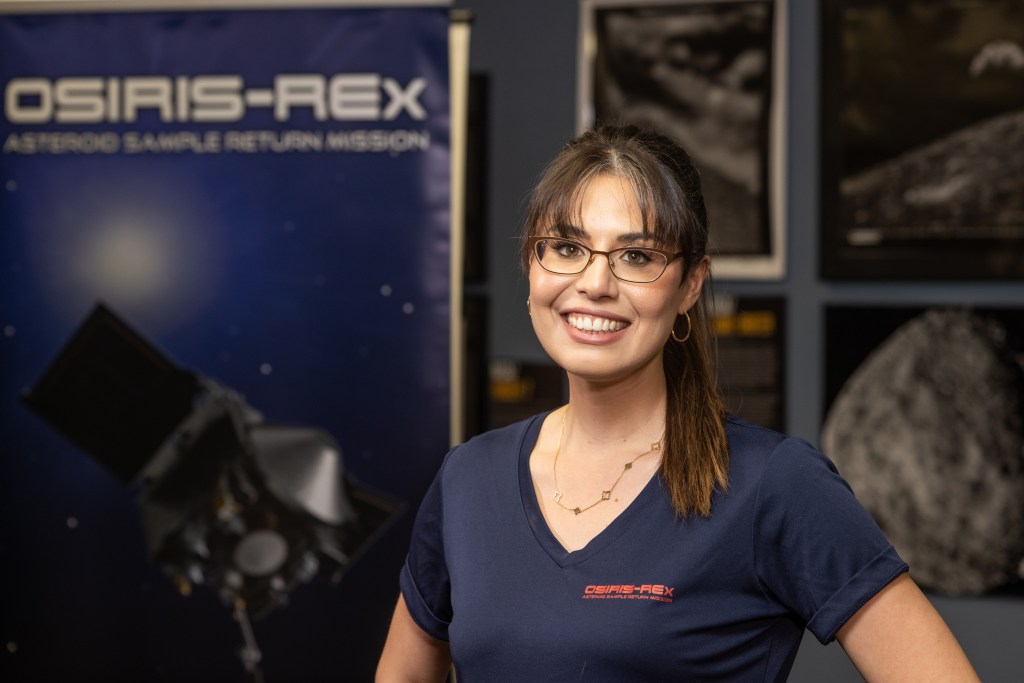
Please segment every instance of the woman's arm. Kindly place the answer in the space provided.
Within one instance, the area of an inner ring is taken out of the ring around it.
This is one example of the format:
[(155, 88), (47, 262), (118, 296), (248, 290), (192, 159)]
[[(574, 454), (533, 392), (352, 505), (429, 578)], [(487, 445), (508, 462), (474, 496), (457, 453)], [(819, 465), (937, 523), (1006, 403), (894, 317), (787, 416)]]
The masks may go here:
[(979, 679), (956, 639), (932, 605), (908, 575), (903, 574), (878, 593), (855, 613), (838, 632), (837, 638), (859, 671), (869, 683), (923, 681), (932, 682), (975, 682)]
[(448, 643), (432, 638), (418, 626), (412, 618), (403, 599), (400, 595), (393, 617), (376, 673), (376, 683), (437, 683), (445, 680), (451, 666), (451, 657)]

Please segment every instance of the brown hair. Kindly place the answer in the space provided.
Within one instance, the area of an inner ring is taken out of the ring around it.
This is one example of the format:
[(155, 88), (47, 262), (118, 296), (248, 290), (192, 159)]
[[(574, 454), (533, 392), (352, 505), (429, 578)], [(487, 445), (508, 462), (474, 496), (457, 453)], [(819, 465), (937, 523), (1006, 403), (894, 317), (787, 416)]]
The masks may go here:
[[(626, 180), (634, 190), (643, 219), (642, 232), (660, 246), (685, 252), (683, 279), (707, 256), (708, 223), (698, 172), (687, 153), (671, 140), (652, 131), (631, 127), (599, 127), (568, 142), (548, 166), (531, 194), (520, 251), (521, 266), (528, 271), (532, 255), (526, 239), (542, 231), (564, 232), (565, 226), (578, 225), (582, 194), (587, 185), (598, 175), (612, 175)], [(668, 339), (663, 353), (667, 392), (665, 443), (660, 474), (667, 484), (676, 513), (683, 518), (692, 513), (709, 517), (714, 488), (728, 488), (728, 450), (724, 422), (724, 407), (713, 372), (714, 343), (708, 311), (710, 275), (700, 296), (689, 312), (691, 334), (684, 344)], [(685, 335), (686, 323), (676, 320), (679, 337)]]

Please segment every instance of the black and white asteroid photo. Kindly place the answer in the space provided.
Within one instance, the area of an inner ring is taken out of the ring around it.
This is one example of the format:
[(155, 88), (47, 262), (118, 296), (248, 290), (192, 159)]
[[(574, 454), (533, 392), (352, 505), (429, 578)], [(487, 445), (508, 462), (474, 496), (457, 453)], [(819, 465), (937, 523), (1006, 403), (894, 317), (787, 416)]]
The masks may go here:
[[(951, 595), (976, 595), (1021, 584), (1024, 555), (1024, 351), (1020, 336), (1024, 311), (991, 313), (967, 309), (927, 309), (905, 321), (861, 360), (842, 384), (828, 410), (822, 432), (822, 447), (911, 568), (912, 577), (924, 588)], [(850, 332), (860, 329), (870, 332), (880, 309), (835, 308), (828, 311), (830, 367), (842, 365), (843, 346), (849, 347)]]
[(928, 0), (855, 0), (845, 3), (840, 31), (842, 95), (839, 110), (843, 165), (839, 186), (840, 204), (837, 219), (848, 246), (861, 247), (894, 242), (1024, 240), (1024, 3), (1001, 0), (944, 1)]

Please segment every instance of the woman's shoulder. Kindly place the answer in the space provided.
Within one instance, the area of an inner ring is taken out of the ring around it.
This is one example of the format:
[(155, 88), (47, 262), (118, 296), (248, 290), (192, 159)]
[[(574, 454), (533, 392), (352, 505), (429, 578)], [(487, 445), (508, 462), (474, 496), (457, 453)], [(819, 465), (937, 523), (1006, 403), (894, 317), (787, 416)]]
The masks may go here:
[(821, 468), (834, 471), (834, 466), (831, 461), (809, 442), (757, 424), (733, 415), (726, 415), (726, 430), (730, 455), (730, 471), (738, 468), (755, 470), (761, 475), (766, 468), (776, 476), (804, 471), (808, 468), (815, 470)]
[(478, 451), (486, 450), (495, 446), (521, 442), (535, 428), (539, 427), (539, 423), (548, 415), (550, 411), (546, 411), (504, 426), (494, 428), (474, 436), (458, 446), (458, 450)]
[(787, 435), (732, 414), (726, 414), (725, 419), (726, 433), (730, 451), (730, 456), (745, 455), (749, 453), (758, 454), (769, 453), (777, 448), (781, 444), (791, 438)]
[(492, 465), (497, 462), (508, 460), (516, 461), (526, 440), (531, 437), (535, 439), (541, 424), (549, 412), (544, 412), (505, 426), (498, 427), (474, 436), (451, 449), (443, 466), (446, 470), (453, 467), (459, 468), (470, 467), (474, 468)]

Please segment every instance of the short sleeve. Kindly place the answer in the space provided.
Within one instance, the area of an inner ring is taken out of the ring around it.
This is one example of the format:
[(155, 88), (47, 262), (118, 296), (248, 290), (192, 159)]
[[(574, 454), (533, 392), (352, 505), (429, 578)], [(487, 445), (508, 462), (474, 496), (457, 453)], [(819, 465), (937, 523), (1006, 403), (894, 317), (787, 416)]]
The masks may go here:
[(774, 598), (798, 615), (821, 643), (831, 642), (842, 625), (868, 600), (908, 568), (830, 461), (801, 439), (785, 439), (770, 454), (758, 492), (754, 539), (755, 562), (762, 585)]
[(408, 554), (400, 575), (400, 589), (413, 620), (427, 633), (438, 640), (448, 640), (448, 629), (452, 616), (450, 580), (444, 553), (443, 518), (442, 468), (426, 493), (417, 514)]

